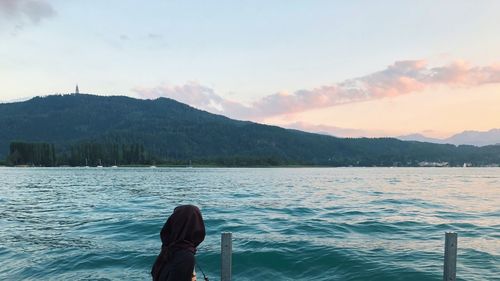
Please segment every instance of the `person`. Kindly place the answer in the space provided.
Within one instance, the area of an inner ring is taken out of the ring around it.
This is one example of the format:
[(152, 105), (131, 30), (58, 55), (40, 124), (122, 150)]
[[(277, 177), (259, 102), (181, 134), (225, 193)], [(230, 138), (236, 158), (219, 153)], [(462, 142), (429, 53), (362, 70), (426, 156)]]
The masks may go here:
[(196, 247), (205, 239), (205, 228), (203, 219), (199, 208), (193, 205), (182, 205), (176, 207), (164, 225), (160, 233), (162, 244), (161, 251), (153, 264), (151, 272), (153, 281), (187, 281), (196, 280), (194, 273)]

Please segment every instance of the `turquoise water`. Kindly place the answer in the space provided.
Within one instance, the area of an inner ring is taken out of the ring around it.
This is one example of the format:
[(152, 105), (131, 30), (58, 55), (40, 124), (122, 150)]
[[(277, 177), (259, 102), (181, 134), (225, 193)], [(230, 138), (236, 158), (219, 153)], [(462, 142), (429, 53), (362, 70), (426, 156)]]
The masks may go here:
[(190, 203), (201, 207), (207, 229), (207, 237), (199, 249), (197, 257), (199, 263), (212, 281), (220, 279), (220, 232), (233, 232), (233, 280), (442, 280), (444, 231), (459, 232), (458, 280), (500, 280), (500, 168), (278, 168), (274, 169), (142, 168), (0, 168), (0, 280), (150, 280), (149, 270), (160, 248), (159, 232), (165, 220), (176, 205)]

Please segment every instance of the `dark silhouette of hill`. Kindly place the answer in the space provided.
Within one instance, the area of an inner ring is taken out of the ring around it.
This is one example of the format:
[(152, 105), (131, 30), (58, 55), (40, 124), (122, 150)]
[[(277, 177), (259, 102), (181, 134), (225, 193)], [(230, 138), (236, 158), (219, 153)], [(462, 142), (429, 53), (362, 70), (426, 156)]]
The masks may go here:
[(399, 140), (392, 138), (362, 138), (356, 139), (340, 138), (248, 122), (235, 120), (196, 109), (171, 99), (142, 100), (123, 96), (100, 96), (84, 94), (40, 96), (23, 102), (0, 104), (0, 158), (6, 158), (9, 152), (9, 144), (14, 141), (53, 143), (59, 156), (70, 152), (73, 146), (84, 143), (96, 143), (122, 145), (139, 144), (158, 161), (190, 161), (204, 163), (218, 163), (233, 165), (244, 165), (257, 162), (247, 159), (267, 159), (272, 164), (294, 164), (344, 166), (390, 166), (394, 165), (409, 166), (417, 165), (420, 161), (437, 162), (448, 162), (452, 165), (461, 165), (465, 162), (477, 165), (500, 164), (500, 146), (489, 146), (481, 147), (448, 145)]

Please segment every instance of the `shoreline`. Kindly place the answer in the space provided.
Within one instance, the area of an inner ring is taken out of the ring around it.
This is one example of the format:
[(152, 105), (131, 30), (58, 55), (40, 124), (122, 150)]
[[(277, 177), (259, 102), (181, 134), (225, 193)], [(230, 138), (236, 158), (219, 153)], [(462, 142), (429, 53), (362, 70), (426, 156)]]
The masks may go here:
[(500, 168), (500, 165), (471, 166), (464, 167), (462, 166), (337, 166), (315, 165), (284, 165), (262, 166), (255, 166), (251, 165), (245, 166), (235, 166), (213, 165), (193, 165), (189, 166), (183, 165), (132, 165), (110, 166), (104, 166), (100, 167), (94, 166), (65, 166), (67, 165), (59, 166), (41, 166), (19, 165), (15, 166), (9, 165), (0, 165), (0, 168), (71, 168), (104, 169), (129, 168), (148, 168), (152, 169), (161, 168), (272, 168), (340, 168), (458, 168), (462, 169), (469, 168)]

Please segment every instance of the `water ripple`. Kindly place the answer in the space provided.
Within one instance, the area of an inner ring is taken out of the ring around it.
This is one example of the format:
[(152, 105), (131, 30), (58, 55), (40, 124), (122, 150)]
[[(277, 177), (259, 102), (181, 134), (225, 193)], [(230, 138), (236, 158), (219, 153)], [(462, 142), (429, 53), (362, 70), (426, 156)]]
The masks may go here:
[(495, 280), (500, 270), (500, 174), (498, 169), (415, 169), (411, 168), (271, 169), (204, 169), (164, 168), (152, 169), (130, 168), (107, 169), (49, 168), (0, 168), (0, 280), (149, 280), (149, 270), (160, 248), (159, 232), (165, 220), (176, 205), (188, 203), (201, 206), (207, 229), (207, 237), (199, 249), (197, 259), (211, 280), (216, 280), (219, 273), (220, 232), (233, 231), (233, 273), (236, 280), (442, 280), (443, 235), (446, 230), (459, 232), (459, 257), (457, 268), (460, 280)]

